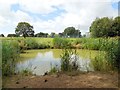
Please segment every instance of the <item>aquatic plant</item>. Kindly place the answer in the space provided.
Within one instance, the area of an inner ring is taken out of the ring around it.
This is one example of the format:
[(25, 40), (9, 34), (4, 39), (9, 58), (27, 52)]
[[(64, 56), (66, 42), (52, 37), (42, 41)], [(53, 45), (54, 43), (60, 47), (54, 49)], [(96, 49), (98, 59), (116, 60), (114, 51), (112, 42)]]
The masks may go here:
[[(77, 59), (76, 57), (74, 58), (71, 59), (72, 54), (73, 55), (77, 56), (76, 55), (76, 50), (74, 51), (71, 49), (63, 49), (61, 56), (61, 71), (73, 71), (78, 70), (78, 66)], [(72, 63), (71, 61), (73, 59)]]

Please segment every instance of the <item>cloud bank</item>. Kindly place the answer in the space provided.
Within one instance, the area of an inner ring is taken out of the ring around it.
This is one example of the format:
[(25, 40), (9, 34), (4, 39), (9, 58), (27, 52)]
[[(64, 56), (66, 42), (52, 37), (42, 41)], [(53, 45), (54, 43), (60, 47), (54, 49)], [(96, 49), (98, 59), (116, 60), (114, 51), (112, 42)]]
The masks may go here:
[(34, 29), (36, 33), (41, 32), (46, 32), (50, 33), (53, 32), (60, 33), (58, 32), (63, 32), (65, 28), (69, 26), (73, 26), (80, 30), (82, 33), (83, 34), (89, 31), (89, 28), (93, 20), (97, 17), (114, 17), (118, 16), (118, 9), (113, 7), (117, 6), (116, 5), (118, 1), (119, 0), (100, 0), (102, 1), (94, 0), (53, 0), (12, 0), (8, 2), (8, 0), (0, 0), (0, 33), (3, 34), (7, 35), (9, 33), (15, 33), (15, 29), (19, 21), (20, 22), (25, 21), (30, 23), (30, 24), (34, 26)]

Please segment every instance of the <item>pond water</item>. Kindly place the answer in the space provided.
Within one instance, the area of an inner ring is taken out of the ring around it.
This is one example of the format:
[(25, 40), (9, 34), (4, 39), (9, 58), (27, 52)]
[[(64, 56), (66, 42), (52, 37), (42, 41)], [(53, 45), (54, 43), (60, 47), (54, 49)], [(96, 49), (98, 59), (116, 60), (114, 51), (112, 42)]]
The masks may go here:
[[(61, 65), (60, 58), (60, 56), (62, 52), (62, 50), (58, 49), (43, 49), (41, 50), (30, 50), (24, 51), (27, 53), (22, 53), (20, 56), (19, 61), (17, 63), (16, 67), (16, 71), (19, 71), (27, 69), (28, 70), (32, 71), (33, 74), (40, 75), (44, 75), (44, 73), (48, 71), (48, 72), (50, 71), (52, 67), (57, 67), (59, 70)], [(98, 51), (90, 50), (84, 50), (78, 49), (77, 52), (78, 57), (78, 61), (79, 69), (82, 71), (94, 71), (94, 70), (90, 61), (91, 61), (91, 59), (95, 57), (98, 53)]]

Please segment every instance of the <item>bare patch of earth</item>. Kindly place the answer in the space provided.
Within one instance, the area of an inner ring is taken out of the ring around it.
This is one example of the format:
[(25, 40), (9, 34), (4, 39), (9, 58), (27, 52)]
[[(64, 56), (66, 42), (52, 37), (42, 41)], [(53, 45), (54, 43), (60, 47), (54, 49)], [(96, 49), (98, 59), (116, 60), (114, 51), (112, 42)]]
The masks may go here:
[(5, 84), (4, 85), (5, 88), (118, 88), (118, 73), (114, 72), (115, 73), (106, 73), (94, 72), (90, 72), (88, 73), (83, 73), (73, 76), (72, 76), (65, 74), (56, 74), (52, 75), (38, 76), (28, 75), (30, 76), (13, 75), (15, 76), (10, 77), (7, 79)]

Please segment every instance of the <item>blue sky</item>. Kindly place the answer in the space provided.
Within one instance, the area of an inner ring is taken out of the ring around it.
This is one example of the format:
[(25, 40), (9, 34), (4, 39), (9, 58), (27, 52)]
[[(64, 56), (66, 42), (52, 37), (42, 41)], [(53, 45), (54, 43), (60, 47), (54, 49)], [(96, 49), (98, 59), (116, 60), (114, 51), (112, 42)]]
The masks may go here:
[[(66, 11), (65, 10), (60, 8), (61, 7), (51, 6), (56, 9), (55, 11), (47, 14), (38, 14), (29, 12), (22, 10), (23, 11), (27, 13), (34, 18), (36, 17), (41, 18), (41, 19), (46, 21), (51, 20), (52, 20), (56, 17), (61, 15), (62, 13), (66, 13)], [(11, 11), (17, 12), (15, 11), (21, 10), (20, 5), (18, 4), (13, 4), (11, 7)]]
[(2, 8), (0, 14), (0, 31), (1, 35), (2, 33), (6, 35), (9, 33), (15, 33), (15, 28), (19, 21), (20, 22), (25, 21), (30, 23), (30, 24), (34, 26), (34, 29), (36, 33), (41, 32), (46, 32), (50, 33), (53, 32), (60, 33), (58, 32), (63, 32), (65, 28), (69, 26), (73, 26), (81, 31), (82, 33), (83, 34), (89, 31), (89, 28), (93, 20), (97, 17), (116, 17), (118, 14), (118, 0), (113, 1), (115, 0), (108, 1), (102, 0), (104, 1), (99, 2), (96, 0), (94, 0), (94, 3), (92, 0), (88, 0), (90, 2), (79, 0), (43, 0), (45, 1), (41, 0), (13, 0), (10, 2), (5, 1), (7, 0), (2, 1), (2, 0), (0, 2), (0, 8)]

